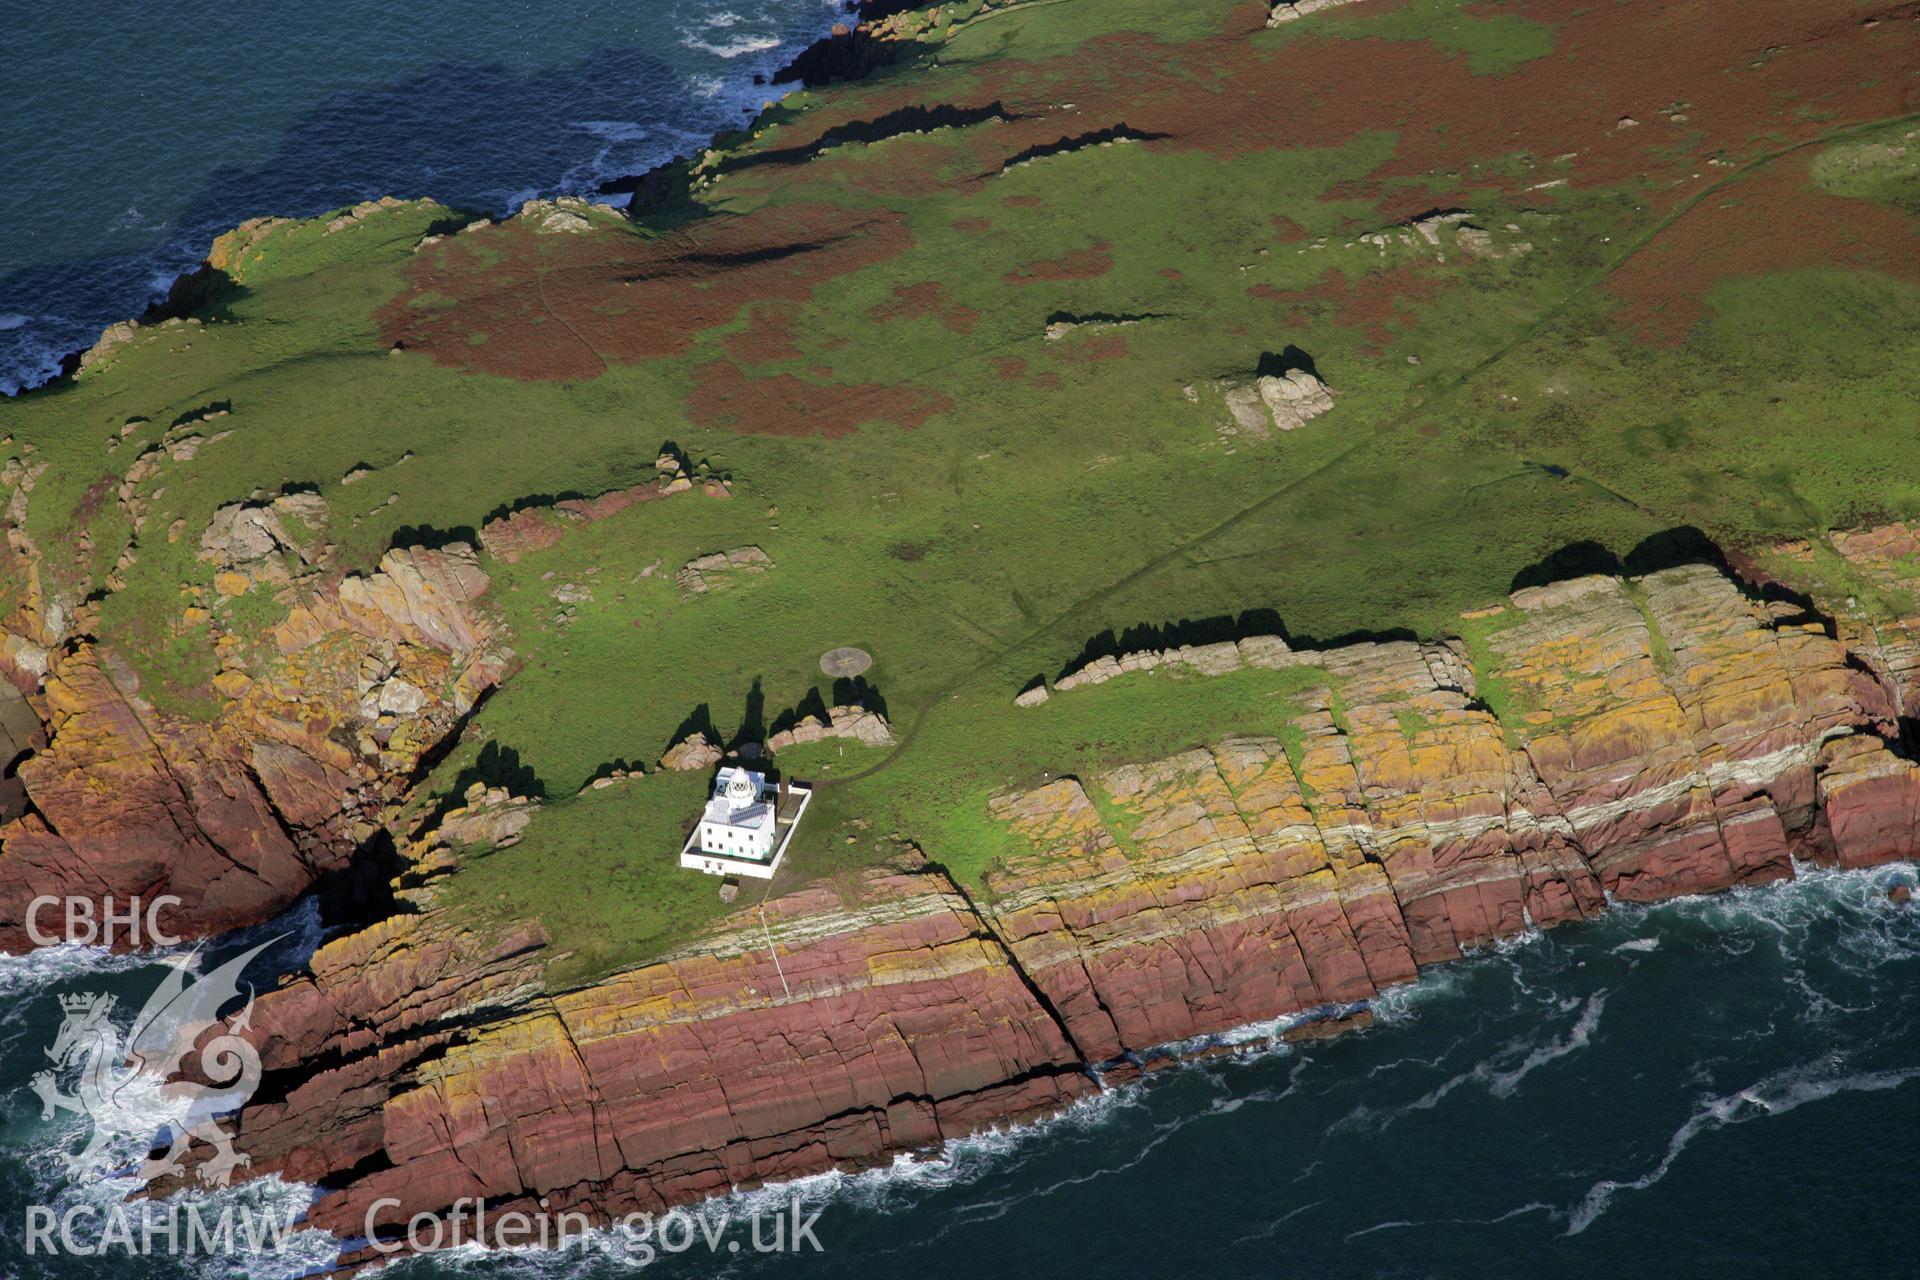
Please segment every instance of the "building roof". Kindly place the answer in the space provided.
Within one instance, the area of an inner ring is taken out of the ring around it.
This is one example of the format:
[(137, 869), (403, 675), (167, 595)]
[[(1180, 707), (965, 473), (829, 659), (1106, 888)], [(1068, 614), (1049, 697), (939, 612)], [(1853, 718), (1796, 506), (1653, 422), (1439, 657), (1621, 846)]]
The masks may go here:
[(739, 809), (731, 809), (725, 800), (713, 800), (707, 805), (703, 815), (703, 821), (712, 825), (759, 831), (771, 828), (773, 821), (773, 811), (770, 805), (758, 804)]
[[(720, 769), (716, 776), (712, 795), (703, 812), (703, 822), (748, 830), (763, 831), (771, 829), (775, 821), (775, 807), (763, 798), (769, 788), (764, 774), (735, 766)], [(741, 805), (729, 789), (744, 792), (745, 788), (732, 788), (731, 784), (744, 779), (753, 782), (752, 800)]]

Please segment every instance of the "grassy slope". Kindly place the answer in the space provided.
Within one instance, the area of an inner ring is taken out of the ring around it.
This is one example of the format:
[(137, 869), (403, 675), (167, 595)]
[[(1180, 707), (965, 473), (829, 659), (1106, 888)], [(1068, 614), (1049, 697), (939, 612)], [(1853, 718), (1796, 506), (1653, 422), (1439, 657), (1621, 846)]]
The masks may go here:
[[(1105, 630), (1272, 607), (1298, 638), (1391, 627), (1457, 633), (1459, 609), (1498, 597), (1529, 562), (1584, 538), (1619, 550), (1681, 522), (1733, 540), (1763, 540), (1920, 507), (1911, 449), (1920, 290), (1882, 275), (1820, 266), (1734, 278), (1713, 288), (1706, 318), (1675, 346), (1638, 342), (1605, 285), (1622, 252), (1663, 226), (1640, 189), (1605, 185), (1519, 201), (1504, 176), (1543, 162), (1510, 153), (1432, 183), (1465, 191), (1480, 226), (1516, 226), (1533, 251), (1488, 262), (1352, 243), (1385, 220), (1362, 192), (1399, 143), (1393, 130), (1356, 130), (1342, 144), (1238, 153), (1124, 144), (1055, 156), (975, 181), (995, 123), (834, 148), (801, 167), (733, 166), (700, 197), (714, 212), (777, 219), (781, 203), (821, 201), (899, 211), (913, 233), (910, 251), (828, 282), (778, 313), (798, 351), (739, 354), (756, 309), (696, 338), (687, 356), (622, 365), (588, 381), (529, 382), (451, 371), (415, 354), (388, 354), (371, 318), (444, 210), (410, 205), (330, 236), (315, 222), (273, 231), (207, 329), (169, 328), (71, 385), (0, 408), (6, 430), (51, 466), (33, 496), (31, 529), (44, 548), (72, 539), (89, 486), (130, 462), (134, 447), (103, 448), (132, 416), (151, 420), (136, 442), (205, 404), (230, 400), (232, 434), (146, 485), (154, 514), (127, 586), (106, 596), (98, 631), (127, 654), (163, 706), (211, 715), (210, 656), (176, 629), (183, 588), (211, 577), (192, 547), (213, 507), (255, 491), (311, 482), (329, 499), (343, 560), (364, 565), (411, 528), (460, 529), (529, 494), (602, 491), (647, 476), (665, 439), (731, 473), (733, 501), (686, 497), (634, 507), (516, 565), (489, 565), (525, 661), (436, 779), (450, 787), (492, 742), (545, 784), (549, 805), (518, 847), (477, 857), (445, 889), (475, 914), (538, 913), (572, 957), (555, 971), (565, 981), (653, 952), (719, 909), (709, 881), (670, 866), (701, 780), (663, 775), (572, 798), (582, 781), (613, 759), (651, 762), (686, 721), (703, 711), (730, 732), (757, 681), (770, 717), (826, 685), (815, 662), (827, 647), (858, 643), (909, 747), (895, 756), (813, 747), (786, 767), (824, 781), (885, 767), (822, 792), (795, 859), (808, 872), (859, 862), (901, 835), (971, 876), (1003, 847), (984, 800), (998, 785), (1148, 756), (1239, 728), (1276, 732), (1305, 673), (1134, 682), (1022, 712), (1010, 695)], [(788, 101), (739, 155), (779, 147), (823, 109), (851, 119), (916, 75), (959, 102), (977, 77), (1008, 72), (1044, 97), (1041, 59), (1082, 49), (1100, 33), (1151, 28), (1166, 42), (1210, 36), (1245, 5), (1166, 5), (1075, 0), (996, 14), (959, 29), (934, 72), (916, 68)], [(956, 405), (913, 432), (877, 420), (840, 439), (738, 433), (702, 425), (687, 409), (697, 367), (734, 358), (751, 374), (921, 386)], [(1555, 28), (1505, 7), (1418, 0), (1328, 28), (1335, 37), (1430, 43), (1494, 78), (1551, 53)], [(1241, 376), (1289, 343), (1307, 350), (1340, 398), (1329, 416), (1265, 443), (1230, 435), (1212, 379)], [(1837, 143), (1811, 171), (1828, 191), (1878, 207), (1909, 208), (1912, 183), (1898, 128)], [(777, 570), (731, 590), (683, 598), (670, 575), (692, 555), (752, 542), (767, 549)], [(1008, 269), (1106, 245), (1104, 274), (1010, 285)], [(963, 332), (936, 315), (875, 319), (899, 287), (938, 282), (942, 309), (977, 313)], [(1042, 337), (1049, 315), (1152, 314), (1128, 328)], [(108, 567), (53, 555), (51, 586), (77, 596)], [(1303, 24), (1249, 37), (1280, 61), (1311, 34)], [(591, 586), (571, 622), (556, 622), (555, 586)], [(88, 517), (98, 546), (120, 545), (112, 501)], [(598, 237), (665, 234), (596, 214)], [(1741, 174), (1701, 204), (1741, 198)], [(158, 536), (177, 516), (189, 537)]]

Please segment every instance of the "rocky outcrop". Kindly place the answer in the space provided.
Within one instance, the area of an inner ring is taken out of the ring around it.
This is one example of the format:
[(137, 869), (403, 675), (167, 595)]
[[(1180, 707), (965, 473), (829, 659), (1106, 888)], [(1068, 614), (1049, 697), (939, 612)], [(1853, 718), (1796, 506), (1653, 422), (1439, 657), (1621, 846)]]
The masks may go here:
[(1357, 0), (1290, 0), (1281, 0), (1271, 7), (1267, 25), (1271, 29), (1327, 9), (1357, 2)]
[(713, 768), (724, 756), (723, 750), (707, 738), (704, 733), (696, 732), (673, 744), (662, 756), (659, 763), (661, 768), (673, 771), (699, 771)]
[(689, 594), (702, 594), (734, 585), (743, 578), (763, 575), (774, 567), (771, 558), (758, 546), (751, 545), (701, 556), (689, 561), (676, 572), (675, 579), (681, 590)]
[(549, 1210), (583, 1208), (595, 1220), (723, 1192), (736, 1185), (872, 1161), (1011, 1119), (1046, 1113), (1096, 1089), (1074, 1048), (948, 879), (912, 857), (839, 885), (816, 884), (728, 918), (685, 949), (577, 992), (546, 996), (515, 990), (530, 974), (527, 936), (483, 940), (455, 933), (431, 910), (329, 945), (314, 960), (314, 974), (260, 1000), (256, 1019), (271, 1071), (304, 1060), (330, 1065), (242, 1115), (242, 1143), (261, 1172), (334, 1181), (311, 1210), (310, 1222), (346, 1238), (360, 1234), (377, 1200), (383, 1229), (473, 1194), (507, 1209), (545, 1196)]
[(34, 750), (44, 746), (42, 727), (23, 694), (10, 682), (0, 678), (0, 825), (24, 815), (28, 807), (24, 785), (14, 773), (14, 768)]
[(1334, 404), (1332, 392), (1315, 374), (1304, 369), (1292, 369), (1281, 375), (1263, 375), (1246, 384), (1226, 386), (1223, 391), (1224, 401), (1238, 430), (1254, 440), (1266, 440), (1271, 430), (1290, 431), (1331, 410)]
[[(1695, 564), (1629, 582), (1597, 575), (1516, 593), (1510, 606), (1482, 612), (1484, 654), (1470, 662), (1466, 646), (1370, 645), (1297, 653), (1273, 637), (1097, 658), (1059, 680), (1056, 692), (1099, 683), (1128, 672), (1170, 670), (1217, 675), (1246, 666), (1310, 666), (1334, 676), (1356, 746), (1367, 715), (1427, 726), (1472, 722), (1483, 739), (1481, 754), (1504, 742), (1510, 784), (1491, 793), (1580, 843), (1607, 892), (1641, 900), (1784, 876), (1794, 855), (1851, 863), (1874, 860), (1861, 825), (1905, 839), (1898, 816), (1915, 784), (1911, 771), (1888, 743), (1899, 732), (1899, 692), (1910, 649), (1898, 623), (1872, 631), (1885, 682), (1876, 681), (1854, 647), (1826, 635), (1826, 624), (1793, 606), (1752, 601), (1718, 569)], [(1367, 709), (1388, 691), (1404, 702), (1417, 689), (1420, 698), (1375, 714)], [(1847, 817), (1861, 807), (1889, 806), (1882, 820)], [(1296, 725), (1313, 742), (1322, 726)], [(1496, 720), (1479, 693), (1503, 708)]]
[[(1517, 223), (1506, 223), (1498, 234), (1474, 223), (1472, 213), (1456, 209), (1430, 212), (1394, 227), (1361, 235), (1354, 243), (1374, 246), (1384, 258), (1391, 247), (1411, 248), (1441, 263), (1447, 262), (1447, 252), (1450, 247), (1470, 258), (1491, 259), (1522, 256), (1532, 251), (1532, 243), (1519, 239), (1521, 228)], [(1324, 241), (1316, 243), (1316, 247), (1325, 247)]]
[[(1053, 687), (1061, 693), (1086, 685), (1097, 685), (1124, 674), (1160, 670), (1186, 670), (1203, 675), (1216, 675), (1247, 667), (1279, 669), (1297, 664), (1301, 660), (1279, 636), (1252, 636), (1237, 640), (1144, 649), (1116, 655), (1105, 654), (1089, 659), (1062, 676)], [(1021, 705), (1038, 705), (1043, 699), (1032, 699)]]
[(697, 483), (704, 496), (723, 499), (731, 496), (730, 483), (703, 464), (692, 466), (675, 453), (662, 453), (656, 463), (657, 477), (635, 485), (605, 492), (593, 497), (573, 497), (523, 506), (487, 521), (480, 532), (480, 543), (488, 553), (510, 564), (527, 555), (557, 545), (571, 525), (606, 519), (633, 505), (692, 490)]
[[(53, 650), (38, 700), (47, 742), (18, 768), (32, 809), (0, 830), (0, 950), (23, 949), (26, 904), (43, 894), (127, 901), (173, 895), (182, 903), (159, 917), (169, 931), (193, 937), (257, 921), (281, 911), (321, 875), (348, 867), (361, 847), (380, 833), (386, 809), (402, 798), (416, 768), (501, 677), (511, 657), (478, 602), (489, 584), (467, 547), (391, 550), (374, 573), (282, 587), (285, 619), (265, 637), (226, 632), (211, 640), (223, 666), (212, 682), (222, 708), (211, 720), (164, 712), (143, 695), (134, 672), (99, 645), (82, 640)], [(268, 583), (298, 557), (227, 561), (233, 594), (254, 590), (256, 578), (237, 566), (277, 566), (257, 576)], [(270, 532), (241, 515), (222, 524), (221, 546), (244, 549)], [(182, 627), (211, 627), (207, 610), (189, 605)]]
[[(1260, 666), (1297, 668), (1291, 697), (1271, 700), (1271, 724), (1168, 756), (1000, 793), (987, 806), (1013, 842), (971, 893), (917, 856), (795, 889), (727, 918), (678, 951), (572, 992), (544, 992), (538, 930), (474, 932), (442, 914), (429, 889), (406, 892), (414, 912), (322, 948), (312, 972), (259, 1003), (275, 1086), (242, 1115), (253, 1168), (322, 1183), (312, 1222), (351, 1238), (383, 1197), (385, 1228), (472, 1195), (497, 1205), (585, 1211), (593, 1221), (843, 1164), (863, 1164), (993, 1123), (1053, 1110), (1169, 1052), (1207, 1052), (1227, 1030), (1303, 1014), (1273, 1033), (1317, 1034), (1366, 1024), (1366, 1001), (1468, 948), (1604, 911), (1608, 901), (1704, 891), (1795, 874), (1795, 858), (1857, 866), (1908, 855), (1920, 809), (1920, 773), (1889, 745), (1890, 694), (1814, 616), (1753, 598), (1716, 568), (1689, 565), (1636, 579), (1582, 578), (1524, 591), (1463, 621), (1462, 640), (1357, 644), (1321, 651), (1254, 642)], [(497, 838), (490, 825), (528, 809), (480, 789), (415, 859), (414, 883), (456, 873), (450, 841)], [(1254, 664), (1244, 641), (1152, 668), (1204, 679)]]
[(390, 195), (361, 202), (340, 211), (326, 223), (323, 234), (330, 235), (358, 226), (372, 215), (404, 207), (408, 203)]
[(851, 739), (868, 746), (881, 747), (893, 745), (894, 739), (890, 726), (885, 717), (860, 705), (837, 705), (828, 709), (825, 717), (815, 714), (804, 715), (790, 727), (772, 734), (765, 745), (767, 750), (775, 753), (794, 746), (819, 742), (831, 738)]
[(1835, 843), (1824, 798), (1867, 783), (1829, 774), (1828, 765), (1842, 757), (1885, 765), (1894, 793), (1916, 786), (1912, 771), (1883, 741), (1893, 722), (1884, 688), (1849, 661), (1848, 650), (1792, 606), (1766, 606), (1741, 595), (1724, 574), (1702, 565), (1652, 574), (1631, 584), (1596, 576), (1515, 595), (1515, 618), (1490, 634), (1491, 674), (1508, 693), (1510, 726), (1609, 892), (1640, 901), (1791, 875), (1791, 856), (1854, 862), (1857, 857)]
[(535, 234), (577, 234), (591, 232), (595, 227), (592, 214), (595, 209), (613, 211), (615, 206), (591, 202), (579, 197), (563, 196), (552, 199), (532, 199), (523, 203), (516, 216), (533, 223)]
[(1901, 522), (1868, 529), (1834, 532), (1819, 545), (1802, 541), (1774, 549), (1770, 557), (1794, 580), (1834, 578), (1832, 588), (1821, 593), (1821, 604), (1833, 617), (1837, 637), (1881, 678), (1891, 693), (1896, 714), (1903, 718), (1920, 717), (1920, 607), (1916, 606), (1915, 582), (1920, 579), (1920, 525)]
[(1544, 795), (1522, 759), (1505, 751), (1498, 724), (1416, 644), (1336, 650), (1326, 672), (1336, 683), (1309, 691), (1280, 736), (1239, 737), (1153, 763), (999, 798), (994, 807), (1034, 848), (990, 872), (988, 915), (1084, 1044), (1106, 1057), (1319, 1006), (1355, 1002), (1465, 948), (1602, 909), (1600, 886), (1562, 831), (1525, 810)]
[[(1323, 1004), (1350, 1002), (1471, 946), (1604, 910), (1606, 895), (1641, 901), (1793, 875), (1793, 857), (1860, 866), (1909, 854), (1920, 811), (1920, 772), (1888, 746), (1889, 699), (1815, 619), (1747, 598), (1717, 569), (1691, 565), (1629, 582), (1597, 576), (1524, 592), (1491, 618), (1478, 675), (1467, 645), (1369, 644), (1284, 656), (1325, 675), (1273, 737), (1234, 738), (1167, 759), (998, 798), (993, 808), (1032, 848), (989, 873), (985, 914), (1082, 1045), (1099, 1058)], [(1221, 643), (1189, 673), (1237, 669), (1237, 647)], [(1105, 658), (1057, 686), (1096, 682), (1130, 668)]]
[(286, 583), (293, 576), (319, 565), (324, 551), (314, 545), (317, 535), (325, 529), (329, 515), (327, 505), (316, 493), (285, 493), (266, 501), (229, 504), (218, 509), (201, 536), (199, 557), (217, 565), (222, 573), (236, 574), (251, 584)]

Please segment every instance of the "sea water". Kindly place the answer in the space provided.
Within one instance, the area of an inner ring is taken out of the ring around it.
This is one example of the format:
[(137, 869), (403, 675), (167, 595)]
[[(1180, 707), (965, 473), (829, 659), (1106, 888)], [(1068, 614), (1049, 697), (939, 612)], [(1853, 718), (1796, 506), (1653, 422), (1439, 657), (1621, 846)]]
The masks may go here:
[[(1378, 1002), (1374, 1029), (1323, 1043), (1245, 1050), (1117, 1088), (1044, 1123), (957, 1140), (872, 1172), (827, 1175), (703, 1206), (705, 1221), (740, 1220), (803, 1200), (822, 1250), (755, 1255), (736, 1226), (676, 1254), (601, 1232), (562, 1251), (464, 1251), (399, 1264), (402, 1277), (692, 1275), (991, 1277), (1057, 1276), (1908, 1276), (1920, 1274), (1920, 909), (1889, 904), (1884, 885), (1908, 868), (1810, 873), (1791, 883), (1619, 911), (1442, 966)], [(650, 167), (741, 118), (772, 90), (758, 83), (837, 17), (822, 0), (667, 0), (558, 6), (495, 0), (431, 7), (390, 1), (102, 4), (0, 8), (8, 70), (0, 130), (6, 236), (0, 236), (0, 388), (33, 381), (194, 264), (213, 235), (250, 215), (305, 215), (380, 194), (423, 195), (490, 213)], [(0, 961), (0, 1278), (293, 1277), (328, 1256), (311, 1240), (275, 1257), (24, 1256), (28, 1205), (108, 1207), (137, 1189), (137, 1150), (103, 1175), (74, 1181), (64, 1158), (84, 1140), (83, 1122), (65, 1113), (44, 1121), (30, 1085), (61, 1022), (60, 994), (104, 990), (137, 1007), (162, 976), (152, 961), (66, 948)], [(213, 1198), (261, 1211), (295, 1212), (313, 1189), (260, 1182)], [(278, 969), (297, 969), (318, 928), (309, 907), (268, 928), (293, 935), (269, 956)], [(269, 935), (256, 930), (215, 949), (222, 956)]]
[(90, 346), (107, 324), (139, 314), (178, 274), (196, 265), (214, 236), (253, 215), (309, 216), (378, 195), (431, 196), (451, 205), (499, 216), (535, 195), (588, 194), (604, 179), (634, 174), (705, 145), (716, 131), (741, 124), (778, 90), (763, 82), (845, 14), (836, 0), (471, 0), (436, 5), (393, 0), (254, 0), (238, 5), (195, 0), (102, 0), (84, 5), (7, 2), (0, 5), (0, 385), (8, 393), (51, 376), (61, 355)]
[[(1331, 1041), (1258, 1048), (1171, 1069), (1100, 1095), (1047, 1122), (953, 1141), (868, 1172), (829, 1175), (740, 1194), (695, 1210), (721, 1242), (670, 1253), (604, 1232), (561, 1250), (465, 1250), (396, 1264), (398, 1277), (821, 1276), (1375, 1276), (1379, 1277), (1886, 1276), (1914, 1275), (1920, 1170), (1920, 908), (1891, 904), (1884, 889), (1912, 865), (1862, 872), (1807, 871), (1794, 882), (1616, 911), (1604, 919), (1529, 936), (1436, 968), (1376, 1002), (1376, 1026)], [(312, 1247), (256, 1258), (22, 1257), (22, 1207), (127, 1192), (132, 1166), (106, 1191), (68, 1186), (60, 1156), (83, 1136), (65, 1119), (44, 1123), (27, 1084), (58, 1022), (61, 991), (152, 989), (151, 965), (66, 951), (0, 962), (0, 1275), (27, 1277), (292, 1277), (316, 1265)], [(784, 1212), (796, 1197), (805, 1204), (820, 1251), (755, 1254), (743, 1227), (752, 1215)], [(295, 1207), (310, 1189), (272, 1185), (223, 1195)]]

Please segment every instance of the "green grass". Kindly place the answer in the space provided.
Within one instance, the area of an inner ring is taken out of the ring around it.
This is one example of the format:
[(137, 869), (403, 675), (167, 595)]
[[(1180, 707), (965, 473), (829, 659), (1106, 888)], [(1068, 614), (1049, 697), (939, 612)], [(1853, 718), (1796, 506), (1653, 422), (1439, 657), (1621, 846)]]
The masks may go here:
[(1821, 187), (1837, 195), (1878, 201), (1908, 214), (1920, 214), (1920, 128), (1905, 123), (1882, 131), (1881, 135), (1836, 144), (1823, 150), (1813, 161), (1812, 176)]
[[(323, 220), (275, 227), (234, 266), (236, 287), (195, 323), (151, 330), (80, 380), (0, 406), (13, 454), (47, 465), (28, 508), (48, 597), (70, 611), (99, 596), (98, 636), (128, 660), (161, 710), (213, 717), (212, 653), (178, 622), (189, 591), (211, 584), (197, 539), (220, 504), (311, 483), (329, 503), (337, 566), (365, 571), (391, 543), (478, 529), (491, 511), (542, 494), (597, 493), (645, 479), (668, 439), (732, 477), (733, 499), (683, 495), (632, 507), (514, 565), (485, 562), (520, 665), (430, 783), (443, 793), (492, 743), (543, 782), (548, 800), (518, 846), (472, 857), (440, 892), (478, 920), (537, 915), (553, 934), (562, 984), (659, 952), (720, 911), (714, 883), (672, 865), (705, 779), (664, 774), (573, 797), (609, 762), (652, 763), (686, 724), (709, 719), (722, 734), (833, 692), (816, 663), (827, 648), (860, 645), (903, 745), (891, 753), (831, 742), (787, 753), (782, 768), (823, 784), (793, 854), (796, 873), (845, 873), (912, 841), (973, 885), (1013, 839), (986, 811), (996, 789), (1155, 757), (1241, 730), (1277, 734), (1298, 759), (1294, 698), (1317, 672), (1133, 676), (1021, 710), (1010, 699), (1036, 675), (1055, 675), (1100, 632), (1273, 609), (1301, 642), (1396, 628), (1465, 638), (1487, 702), (1506, 723), (1539, 710), (1491, 674), (1490, 638), (1514, 617), (1459, 618), (1506, 595), (1519, 571), (1576, 541), (1621, 554), (1675, 524), (1746, 546), (1920, 509), (1911, 424), (1920, 418), (1920, 289), (1868, 272), (1821, 268), (1737, 276), (1712, 289), (1705, 320), (1675, 346), (1649, 346), (1620, 321), (1606, 273), (1626, 249), (1662, 226), (1641, 186), (1563, 188), (1536, 207), (1500, 195), (1527, 157), (1487, 154), (1458, 173), (1399, 180), (1467, 203), (1479, 224), (1533, 247), (1493, 262), (1357, 242), (1384, 222), (1369, 186), (1397, 157), (1393, 131), (1359, 129), (1335, 146), (1273, 146), (1232, 156), (1154, 144), (1091, 148), (1000, 172), (980, 160), (994, 123), (834, 148), (801, 166), (746, 166), (820, 111), (853, 121), (918, 75), (956, 102), (1002, 71), (1023, 102), (1051, 104), (1058, 58), (1075, 70), (1119, 30), (1160, 41), (1195, 95), (1225, 93), (1187, 42), (1247, 27), (1247, 5), (1065, 0), (985, 15), (938, 49), (941, 70), (903, 65), (862, 84), (795, 95), (734, 144), (720, 181), (653, 223), (626, 226), (598, 214), (595, 237), (675, 236), (702, 216), (778, 218), (784, 205), (818, 202), (897, 212), (908, 233), (897, 256), (829, 280), (782, 310), (798, 354), (749, 356), (746, 371), (832, 385), (913, 384), (954, 404), (913, 431), (876, 420), (839, 440), (719, 430), (689, 416), (696, 372), (754, 320), (753, 301), (678, 357), (615, 365), (588, 381), (525, 382), (453, 371), (382, 343), (372, 313), (399, 292), (416, 243), (450, 214), (413, 203), (327, 236)], [(1552, 53), (1555, 30), (1507, 6), (1416, 0), (1248, 36), (1279, 75), (1298, 41), (1359, 37), (1428, 42), (1490, 77)], [(1291, 345), (1308, 352), (1337, 395), (1331, 414), (1265, 442), (1232, 433), (1217, 388)], [(111, 492), (141, 447), (178, 418), (218, 401), (231, 434), (140, 485), (148, 516), (124, 587), (103, 587), (129, 526)], [(1826, 190), (1905, 207), (1912, 167), (1889, 134), (1835, 143), (1814, 165)], [(672, 573), (693, 556), (752, 543), (777, 567), (722, 592), (683, 596)], [(960, 332), (934, 315), (875, 321), (897, 289), (931, 283), (975, 320)], [(1102, 245), (1111, 269), (1077, 278), (1009, 285), (1008, 270)], [(277, 605), (261, 592), (214, 605), (235, 631), (264, 635)], [(1053, 313), (1144, 316), (1137, 325), (1044, 338)], [(552, 592), (565, 582), (592, 589), (564, 623)], [(940, 180), (904, 192), (888, 182), (917, 163)]]
[[(1149, 761), (1238, 732), (1284, 735), (1287, 720), (1301, 713), (1295, 695), (1329, 678), (1315, 667), (1275, 672), (1248, 670), (1219, 677), (1143, 674), (1060, 695), (1037, 708), (1020, 708), (991, 684), (949, 699), (908, 751), (893, 755), (849, 745), (847, 755), (881, 767), (849, 782), (817, 768), (827, 743), (784, 754), (775, 762), (784, 773), (816, 783), (816, 794), (787, 858), (801, 880), (863, 865), (913, 843), (977, 891), (986, 868), (1024, 846), (987, 811), (993, 794), (1068, 774), (1080, 776), (1125, 845), (1132, 823), (1092, 780), (1098, 773), (1121, 764)], [(663, 772), (580, 794), (548, 783), (549, 798), (520, 843), (473, 860), (440, 885), (441, 901), (490, 922), (530, 914), (540, 917), (567, 959), (554, 965), (548, 980), (565, 986), (684, 942), (700, 925), (722, 913), (717, 880), (680, 871), (678, 847), (703, 800), (708, 774)], [(450, 777), (472, 762), (471, 750), (451, 756), (442, 773)], [(761, 886), (747, 882), (740, 903), (756, 901)]]
[(1526, 616), (1512, 608), (1489, 616), (1458, 619), (1450, 631), (1465, 643), (1469, 665), (1474, 672), (1476, 695), (1501, 725), (1508, 745), (1516, 749), (1523, 744), (1518, 725), (1542, 709), (1532, 692), (1499, 675), (1502, 666), (1492, 640), (1497, 634), (1523, 622)]
[(1358, 12), (1345, 16), (1347, 20), (1321, 27), (1310, 20), (1285, 25), (1277, 32), (1335, 36), (1342, 38), (1375, 38), (1429, 41), (1449, 53), (1465, 56), (1472, 75), (1498, 75), (1553, 52), (1553, 26), (1499, 9), (1519, 7), (1505, 4), (1476, 4), (1470, 13), (1450, 0), (1410, 0), (1377, 16)]
[(1656, 669), (1663, 678), (1671, 679), (1677, 672), (1677, 660), (1656, 619), (1645, 587), (1638, 580), (1628, 579), (1624, 584), (1626, 594), (1640, 614), (1648, 636), (1650, 654)]
[(700, 811), (708, 779), (705, 774), (664, 772), (545, 803), (519, 844), (466, 857), (441, 894), (479, 925), (499, 924), (531, 916), (540, 920), (554, 941), (548, 979), (559, 987), (607, 971), (621, 962), (664, 950), (728, 909), (718, 898), (718, 879), (680, 871), (677, 856), (687, 828)]

